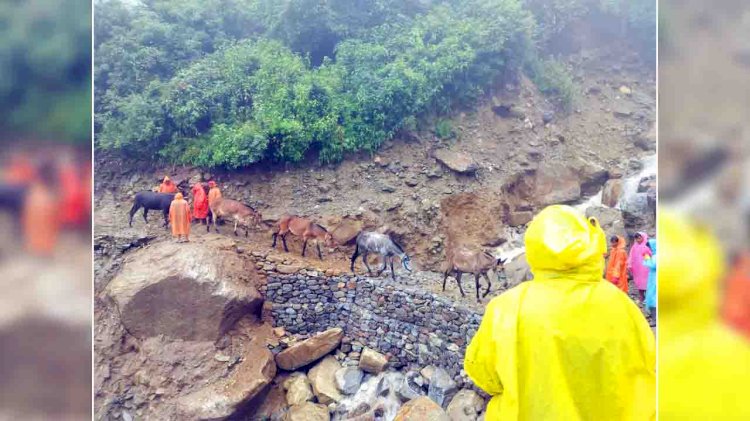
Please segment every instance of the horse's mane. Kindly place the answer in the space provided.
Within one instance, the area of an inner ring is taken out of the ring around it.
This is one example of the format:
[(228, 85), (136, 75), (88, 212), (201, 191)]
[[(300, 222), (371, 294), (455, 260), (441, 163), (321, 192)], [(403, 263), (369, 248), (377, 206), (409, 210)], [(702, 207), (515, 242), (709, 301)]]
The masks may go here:
[(396, 242), (393, 238), (389, 236), (390, 239), (393, 244), (398, 248), (400, 252), (404, 253), (404, 250), (402, 246)]

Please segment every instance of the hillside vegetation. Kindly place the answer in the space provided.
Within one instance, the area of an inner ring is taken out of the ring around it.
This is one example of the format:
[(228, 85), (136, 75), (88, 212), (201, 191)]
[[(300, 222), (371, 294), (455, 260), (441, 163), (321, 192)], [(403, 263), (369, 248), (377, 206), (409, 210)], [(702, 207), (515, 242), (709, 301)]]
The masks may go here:
[[(361, 150), (373, 151), (400, 130), (421, 127), (429, 116), (444, 116), (459, 107), (470, 107), (499, 79), (523, 71), (563, 108), (572, 106), (577, 90), (565, 66), (542, 54), (546, 42), (591, 13), (607, 14), (621, 21), (623, 29), (646, 39), (655, 32), (653, 2), (617, 0), (443, 0), (327, 0), (148, 0), (135, 4), (104, 0), (96, 3), (95, 28), (95, 126), (97, 147), (136, 157), (212, 167), (239, 168), (264, 160), (296, 162), (313, 152), (323, 162), (340, 160), (345, 153)], [(450, 128), (441, 118), (437, 133), (450, 133)]]
[(91, 6), (79, 0), (36, 0), (0, 2), (0, 75), (0, 114), (0, 129), (6, 134), (10, 132), (21, 134), (27, 137), (42, 137), (58, 141), (81, 143), (90, 141), (91, 127), (91, 26)]

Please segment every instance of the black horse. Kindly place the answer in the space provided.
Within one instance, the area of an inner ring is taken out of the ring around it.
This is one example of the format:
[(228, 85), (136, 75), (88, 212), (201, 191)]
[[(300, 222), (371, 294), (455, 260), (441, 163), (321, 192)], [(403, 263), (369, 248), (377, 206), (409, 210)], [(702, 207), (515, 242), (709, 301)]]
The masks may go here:
[(148, 224), (147, 215), (149, 210), (161, 210), (164, 217), (164, 227), (169, 226), (169, 212), (170, 206), (175, 197), (175, 193), (159, 193), (148, 191), (144, 191), (137, 193), (134, 197), (134, 203), (129, 212), (129, 226), (132, 227), (133, 217), (136, 212), (142, 207), (144, 220)]

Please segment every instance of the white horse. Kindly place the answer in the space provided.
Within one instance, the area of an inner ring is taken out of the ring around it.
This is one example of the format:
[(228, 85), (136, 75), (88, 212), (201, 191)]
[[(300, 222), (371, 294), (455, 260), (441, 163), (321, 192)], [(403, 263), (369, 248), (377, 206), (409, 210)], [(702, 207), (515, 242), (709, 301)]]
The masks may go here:
[(389, 236), (375, 232), (367, 231), (363, 231), (357, 236), (356, 243), (356, 247), (351, 259), (351, 271), (354, 272), (354, 265), (357, 258), (360, 254), (369, 274), (373, 273), (367, 262), (368, 253), (375, 253), (383, 256), (383, 266), (377, 275), (380, 276), (386, 269), (390, 257), (390, 265), (393, 279), (395, 280), (395, 272), (393, 266), (393, 260), (396, 256), (400, 258), (403, 266), (406, 271), (411, 272), (410, 259), (406, 254), (401, 246), (394, 242)]

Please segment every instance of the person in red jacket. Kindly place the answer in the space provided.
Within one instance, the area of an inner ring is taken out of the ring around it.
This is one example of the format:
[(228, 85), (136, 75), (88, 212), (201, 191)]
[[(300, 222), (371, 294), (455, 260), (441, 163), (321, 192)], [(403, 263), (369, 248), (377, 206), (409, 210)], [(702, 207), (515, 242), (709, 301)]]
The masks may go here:
[(198, 182), (192, 186), (193, 202), (193, 218), (197, 220), (201, 220), (205, 224), (207, 223), (208, 211), (209, 208), (207, 195), (203, 187), (202, 183)]
[(59, 163), (58, 170), (58, 175), (60, 190), (61, 201), (60, 216), (60, 223), (66, 226), (80, 226), (86, 221), (86, 202), (88, 199), (85, 192), (82, 178), (78, 168), (75, 164), (71, 157), (66, 157)]

